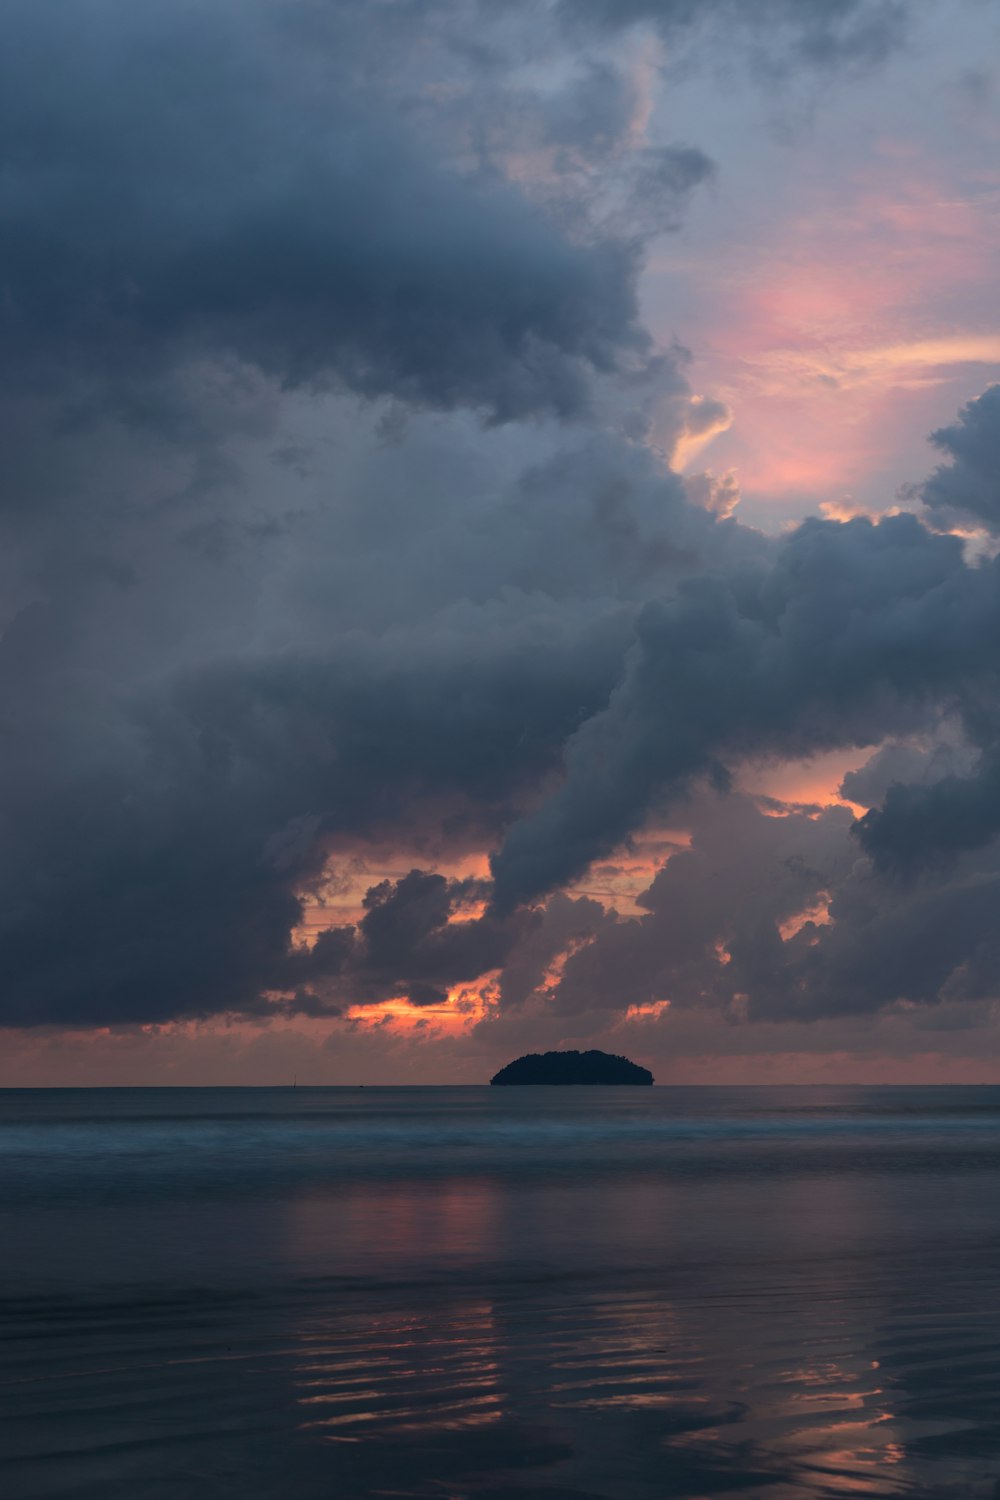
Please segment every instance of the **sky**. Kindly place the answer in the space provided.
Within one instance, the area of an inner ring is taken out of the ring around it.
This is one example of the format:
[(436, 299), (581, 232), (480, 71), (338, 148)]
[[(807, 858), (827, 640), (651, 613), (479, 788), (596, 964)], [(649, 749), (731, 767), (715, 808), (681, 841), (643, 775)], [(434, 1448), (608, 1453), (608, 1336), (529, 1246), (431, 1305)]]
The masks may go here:
[(0, 70), (0, 827), (0, 1085), (477, 1083), (523, 1051), (596, 1046), (651, 1066), (659, 1082), (1000, 1082), (1000, 175), (1000, 16), (987, 0), (508, 0), (9, 0)]

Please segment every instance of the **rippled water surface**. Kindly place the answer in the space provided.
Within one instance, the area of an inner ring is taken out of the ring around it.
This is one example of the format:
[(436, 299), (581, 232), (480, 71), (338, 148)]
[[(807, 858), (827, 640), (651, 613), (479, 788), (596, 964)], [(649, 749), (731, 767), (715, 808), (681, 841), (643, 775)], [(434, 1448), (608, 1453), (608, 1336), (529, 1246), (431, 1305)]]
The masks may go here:
[(365, 1497), (653, 1500), (724, 1495), (788, 1500), (827, 1496), (1000, 1497), (1000, 1089), (437, 1089), (0, 1091), (0, 1491), (5, 1497), (361, 1499)]

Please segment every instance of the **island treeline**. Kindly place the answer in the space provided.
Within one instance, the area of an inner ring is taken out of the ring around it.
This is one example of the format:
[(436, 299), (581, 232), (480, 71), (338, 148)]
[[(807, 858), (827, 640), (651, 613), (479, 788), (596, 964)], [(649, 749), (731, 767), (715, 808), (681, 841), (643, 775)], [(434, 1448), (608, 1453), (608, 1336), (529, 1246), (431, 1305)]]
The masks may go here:
[(613, 1055), (597, 1050), (585, 1051), (565, 1050), (527, 1054), (511, 1062), (497, 1072), (490, 1080), (492, 1086), (523, 1085), (652, 1085), (654, 1081), (652, 1072), (619, 1055)]

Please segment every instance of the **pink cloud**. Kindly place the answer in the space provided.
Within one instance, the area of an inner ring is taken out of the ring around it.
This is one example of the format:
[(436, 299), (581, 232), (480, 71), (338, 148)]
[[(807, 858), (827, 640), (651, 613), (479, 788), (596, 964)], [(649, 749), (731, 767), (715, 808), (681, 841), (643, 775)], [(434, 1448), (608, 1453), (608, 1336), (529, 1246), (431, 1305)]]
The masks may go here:
[(900, 482), (926, 468), (925, 434), (1000, 373), (1000, 319), (991, 290), (1000, 272), (1000, 172), (970, 169), (956, 190), (954, 162), (928, 161), (902, 143), (883, 139), (864, 162), (815, 182), (816, 156), (786, 160), (796, 179), (767, 215), (751, 219), (742, 234), (712, 235), (693, 257), (667, 246), (651, 266), (647, 301), (651, 319), (663, 338), (677, 334), (694, 348), (697, 387), (730, 406), (734, 420), (701, 451), (700, 462), (734, 469), (745, 498), (759, 515), (795, 515), (824, 501), (852, 499), (886, 508)]

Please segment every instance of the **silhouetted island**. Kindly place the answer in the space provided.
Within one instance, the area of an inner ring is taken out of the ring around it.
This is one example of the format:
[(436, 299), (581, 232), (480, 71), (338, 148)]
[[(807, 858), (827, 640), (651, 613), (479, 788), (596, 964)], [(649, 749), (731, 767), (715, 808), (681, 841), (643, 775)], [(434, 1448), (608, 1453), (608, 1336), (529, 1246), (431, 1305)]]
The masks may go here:
[(622, 1056), (611, 1055), (595, 1049), (584, 1052), (569, 1050), (525, 1055), (511, 1062), (494, 1075), (490, 1081), (492, 1085), (653, 1085), (653, 1074)]

